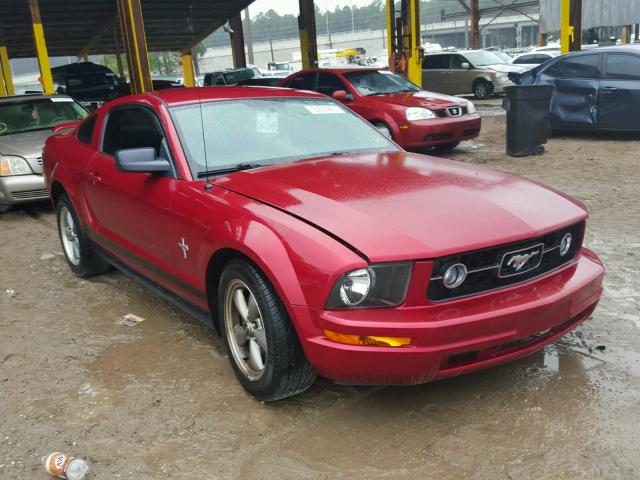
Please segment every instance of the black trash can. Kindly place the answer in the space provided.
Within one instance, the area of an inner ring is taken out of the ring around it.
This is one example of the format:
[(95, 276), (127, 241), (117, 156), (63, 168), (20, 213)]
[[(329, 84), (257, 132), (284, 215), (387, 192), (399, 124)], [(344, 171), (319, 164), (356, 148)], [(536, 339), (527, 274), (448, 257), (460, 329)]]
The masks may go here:
[(517, 85), (505, 87), (505, 107), (507, 115), (507, 133), (506, 150), (508, 155), (518, 157), (543, 154), (544, 150), (543, 146), (548, 140), (550, 128), (550, 105), (554, 87), (546, 85)]

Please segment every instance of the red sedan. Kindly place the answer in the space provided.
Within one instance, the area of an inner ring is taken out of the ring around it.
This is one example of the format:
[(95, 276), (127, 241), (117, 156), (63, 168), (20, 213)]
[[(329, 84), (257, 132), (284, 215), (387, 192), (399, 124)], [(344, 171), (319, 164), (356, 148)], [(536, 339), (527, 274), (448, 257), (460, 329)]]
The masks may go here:
[(171, 90), (122, 98), (105, 105), (76, 127), (66, 125), (47, 141), (43, 155), (46, 182), (57, 211), (60, 238), (69, 267), (78, 276), (97, 275), (114, 265), (217, 329), (227, 344), (231, 365), (244, 388), (261, 400), (275, 400), (306, 390), (318, 374), (337, 381), (361, 384), (413, 384), (470, 371), (530, 354), (568, 332), (590, 317), (601, 295), (604, 269), (596, 254), (582, 246), (587, 211), (581, 203), (537, 183), (486, 168), (405, 152), (338, 102), (316, 93), (272, 88), (218, 87)]
[(472, 102), (462, 98), (425, 91), (400, 75), (384, 70), (356, 68), (335, 69), (311, 69), (298, 72), (280, 82), (279, 86), (298, 89), (316, 91), (336, 99), (371, 123), (405, 149), (419, 149), (434, 147), (439, 150), (452, 150), (462, 141), (475, 138), (480, 134), (481, 120)]

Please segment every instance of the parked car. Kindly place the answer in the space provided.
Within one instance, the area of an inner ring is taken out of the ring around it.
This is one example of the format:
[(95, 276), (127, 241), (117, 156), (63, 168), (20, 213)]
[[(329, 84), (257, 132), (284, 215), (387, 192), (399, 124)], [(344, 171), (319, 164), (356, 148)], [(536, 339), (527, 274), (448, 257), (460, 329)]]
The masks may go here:
[(315, 69), (303, 70), (288, 77), (279, 84), (284, 87), (316, 91), (339, 100), (346, 106), (367, 120), (387, 136), (391, 138), (404, 148), (419, 148), (436, 147), (442, 150), (454, 149), (460, 141), (477, 137), (481, 127), (481, 120), (472, 102), (465, 99), (425, 91), (400, 75), (384, 70), (360, 68), (340, 68), (338, 69)]
[(230, 69), (208, 73), (205, 73), (204, 78), (204, 86), (224, 86), (235, 85), (243, 81), (261, 77), (261, 73), (257, 67), (246, 67), (248, 68)]
[(238, 86), (276, 86), (286, 77), (278, 76), (266, 76), (268, 77), (253, 78), (241, 81), (236, 84)]
[(510, 55), (504, 52), (500, 51), (494, 51), (490, 52), (492, 53), (507, 63), (512, 63), (513, 57)]
[(105, 102), (121, 96), (123, 92), (123, 84), (114, 72), (107, 67), (90, 62), (78, 62), (51, 68), (55, 91), (60, 94), (65, 94), (74, 98), (85, 107), (96, 108)]
[(13, 205), (48, 199), (48, 195), (42, 173), (42, 151), (46, 138), (52, 133), (52, 129), (63, 123), (84, 119), (89, 113), (71, 97), (59, 95), (50, 96), (36, 95), (21, 95), (9, 97), (0, 97), (0, 213), (7, 212)]
[(233, 371), (246, 390), (261, 400), (276, 400), (308, 389), (317, 374), (348, 384), (416, 384), (485, 367), (530, 354), (575, 328), (591, 315), (602, 293), (603, 266), (596, 254), (582, 245), (587, 212), (583, 204), (538, 183), (487, 168), (406, 152), (341, 104), (319, 93), (273, 88), (219, 87), (169, 90), (119, 99), (104, 106), (81, 124), (76, 133), (50, 136), (44, 151), (44, 171), (55, 206), (63, 252), (72, 271), (79, 276), (96, 275), (115, 265), (222, 332)]
[(423, 62), (423, 88), (431, 91), (454, 95), (463, 94), (472, 94), (479, 99), (486, 99), (497, 93), (504, 93), (504, 87), (514, 84), (508, 79), (508, 72), (521, 72), (525, 69), (516, 65), (512, 65), (491, 52), (483, 50), (465, 50), (463, 51), (435, 53), (425, 55)]
[(636, 45), (614, 47), (607, 47), (572, 53), (558, 57), (520, 75), (513, 75), (511, 79), (522, 85), (552, 85), (554, 89), (551, 105), (551, 128), (557, 130), (590, 129), (624, 131), (640, 131), (640, 53), (640, 46)]
[(272, 76), (285, 77), (291, 74), (294, 70), (293, 66), (288, 62), (269, 62), (266, 67), (265, 76)]
[(517, 65), (524, 68), (524, 69), (529, 70), (538, 66), (553, 58), (557, 57), (561, 55), (560, 50), (548, 50), (550, 51), (529, 52), (521, 54), (517, 56), (512, 60), (512, 64)]
[[(169, 80), (163, 79), (152, 79), (152, 86), (154, 91), (177, 88), (184, 88), (183, 84), (176, 81)], [(122, 96), (129, 95), (131, 94), (131, 88), (130, 83), (126, 83), (121, 87)]]

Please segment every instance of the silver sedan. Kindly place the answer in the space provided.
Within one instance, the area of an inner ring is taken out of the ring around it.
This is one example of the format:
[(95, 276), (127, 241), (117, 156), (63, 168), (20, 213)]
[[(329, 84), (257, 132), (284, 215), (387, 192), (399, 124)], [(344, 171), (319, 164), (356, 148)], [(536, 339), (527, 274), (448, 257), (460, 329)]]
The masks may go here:
[(47, 96), (41, 95), (20, 95), (22, 96), (0, 97), (0, 214), (10, 209), (12, 205), (42, 200), (46, 200), (48, 196), (42, 173), (42, 149), (47, 138), (55, 127), (64, 123), (83, 120), (89, 113), (71, 97), (60, 95)]

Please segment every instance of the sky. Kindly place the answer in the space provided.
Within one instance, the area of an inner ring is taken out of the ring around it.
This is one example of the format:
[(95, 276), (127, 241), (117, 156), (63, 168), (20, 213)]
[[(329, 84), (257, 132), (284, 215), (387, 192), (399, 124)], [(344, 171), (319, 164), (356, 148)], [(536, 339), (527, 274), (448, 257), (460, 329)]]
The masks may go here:
[[(299, 11), (299, 4), (298, 0), (257, 0), (250, 5), (250, 14), (254, 15), (261, 12), (265, 12), (271, 9), (282, 15), (285, 14), (291, 14), (298, 15)], [(351, 5), (362, 6), (370, 4), (372, 0), (315, 0), (317, 5), (321, 10), (325, 10), (327, 8), (332, 11), (334, 10), (336, 6), (342, 7)]]

